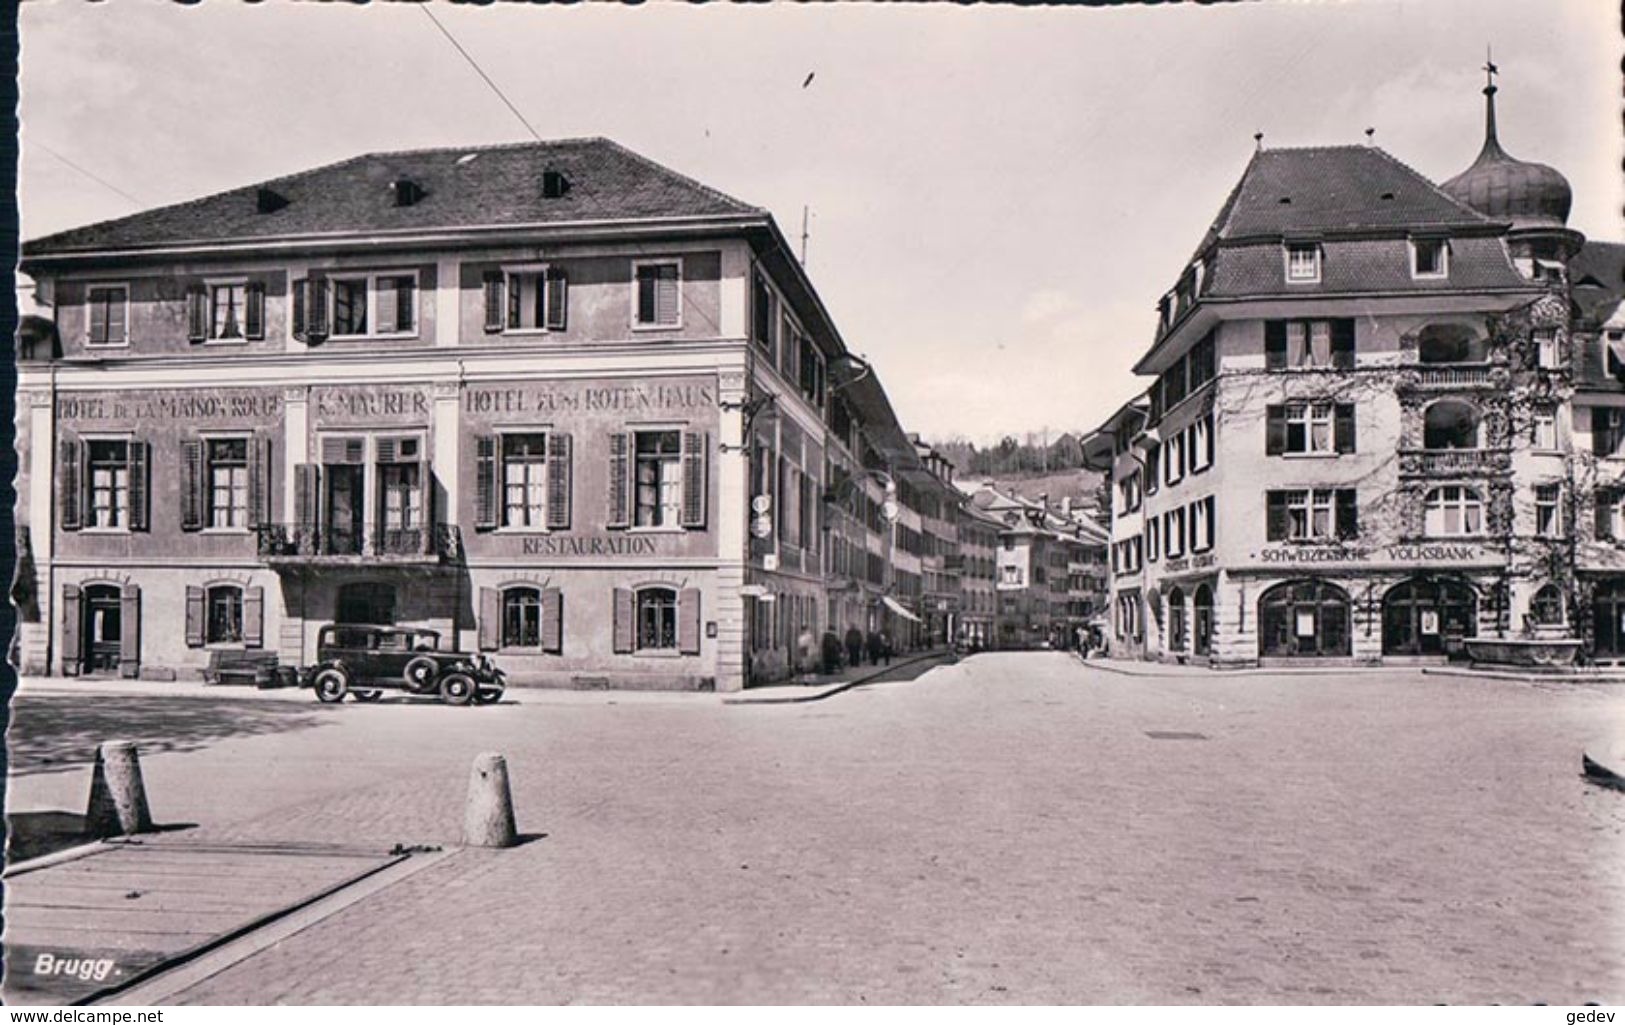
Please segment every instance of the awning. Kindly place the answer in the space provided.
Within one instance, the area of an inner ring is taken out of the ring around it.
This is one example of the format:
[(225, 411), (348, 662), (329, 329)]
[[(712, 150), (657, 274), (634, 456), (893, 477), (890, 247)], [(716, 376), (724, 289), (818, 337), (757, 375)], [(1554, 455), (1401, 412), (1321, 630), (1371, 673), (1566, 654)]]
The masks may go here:
[(892, 612), (906, 619), (917, 623), (922, 621), (918, 617), (901, 604), (889, 596), (882, 596), (882, 602)]

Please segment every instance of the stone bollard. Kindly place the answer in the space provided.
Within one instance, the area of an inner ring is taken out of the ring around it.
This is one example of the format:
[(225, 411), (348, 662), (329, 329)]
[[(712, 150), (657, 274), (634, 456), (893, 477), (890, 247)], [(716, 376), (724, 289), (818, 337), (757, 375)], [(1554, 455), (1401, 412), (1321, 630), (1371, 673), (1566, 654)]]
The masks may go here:
[(86, 834), (98, 838), (149, 832), (154, 829), (147, 803), (136, 745), (127, 741), (109, 741), (100, 745), (97, 750), (85, 824)]
[(466, 803), (463, 842), (465, 846), (501, 848), (514, 846), (517, 842), (515, 819), (505, 758), (500, 754), (487, 752), (476, 756), (472, 764)]

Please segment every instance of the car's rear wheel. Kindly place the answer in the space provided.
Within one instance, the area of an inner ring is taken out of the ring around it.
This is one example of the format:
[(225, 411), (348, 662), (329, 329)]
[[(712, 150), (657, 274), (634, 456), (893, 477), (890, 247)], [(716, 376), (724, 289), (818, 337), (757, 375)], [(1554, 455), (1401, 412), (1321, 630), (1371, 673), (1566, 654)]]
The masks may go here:
[(442, 699), (445, 703), (452, 705), (468, 705), (473, 699), (477, 689), (474, 680), (465, 673), (455, 672), (444, 677), (441, 682), (440, 691)]
[(403, 671), (404, 681), (407, 689), (415, 693), (425, 693), (432, 689), (438, 672), (438, 666), (435, 660), (426, 656), (419, 656), (410, 660), (405, 666)]
[(360, 702), (373, 703), (382, 699), (383, 695), (383, 690), (359, 690), (351, 691), (356, 700)]
[(313, 679), (312, 685), (318, 699), (323, 703), (336, 703), (342, 701), (349, 690), (348, 676), (342, 670), (335, 668), (327, 668), (318, 672)]

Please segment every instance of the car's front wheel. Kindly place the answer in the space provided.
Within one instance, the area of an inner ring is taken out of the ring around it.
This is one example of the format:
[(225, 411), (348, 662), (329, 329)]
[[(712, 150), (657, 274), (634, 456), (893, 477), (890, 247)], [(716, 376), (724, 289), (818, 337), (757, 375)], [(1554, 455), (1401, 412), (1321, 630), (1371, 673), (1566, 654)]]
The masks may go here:
[(326, 668), (317, 673), (313, 680), (312, 685), (318, 699), (323, 703), (336, 703), (342, 701), (349, 690), (349, 683), (346, 673), (336, 668)]
[(452, 705), (468, 705), (473, 699), (476, 692), (476, 685), (473, 679), (465, 673), (453, 672), (442, 679), (440, 691), (442, 699), (445, 703)]

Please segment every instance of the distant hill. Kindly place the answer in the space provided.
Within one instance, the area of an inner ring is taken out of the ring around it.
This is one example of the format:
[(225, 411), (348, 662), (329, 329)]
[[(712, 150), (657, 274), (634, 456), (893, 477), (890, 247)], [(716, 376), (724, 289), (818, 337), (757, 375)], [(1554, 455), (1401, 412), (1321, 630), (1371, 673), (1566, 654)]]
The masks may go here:
[(980, 448), (963, 437), (955, 437), (942, 440), (928, 440), (928, 444), (954, 464), (960, 478), (978, 478), (1029, 475), (1046, 476), (1082, 468), (1083, 453), (1080, 437), (1072, 432), (1063, 432), (1052, 439), (1046, 435), (1027, 433), (1022, 440), (1008, 434), (994, 446)]

